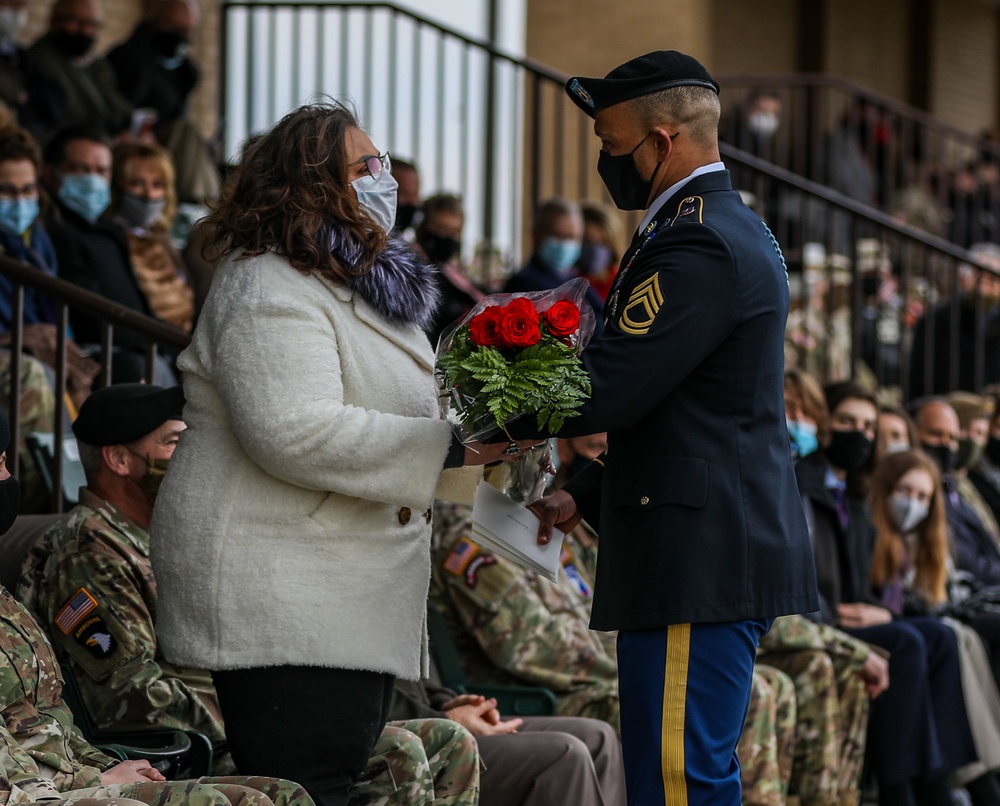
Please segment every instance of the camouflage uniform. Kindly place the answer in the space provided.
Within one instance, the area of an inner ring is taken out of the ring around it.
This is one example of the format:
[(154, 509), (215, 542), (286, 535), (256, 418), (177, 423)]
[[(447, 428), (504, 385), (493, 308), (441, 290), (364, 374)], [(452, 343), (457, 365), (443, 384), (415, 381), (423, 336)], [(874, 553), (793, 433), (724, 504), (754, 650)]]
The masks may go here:
[(388, 723), (374, 749), (363, 777), (351, 787), (350, 806), (378, 806), (420, 804), (473, 806), (479, 802), (480, 757), (475, 737), (457, 722), (445, 719), (414, 719)]
[(865, 643), (828, 625), (814, 623), (801, 616), (784, 616), (775, 620), (770, 631), (760, 642), (759, 661), (784, 670), (794, 681), (798, 711), (794, 761), (790, 791), (804, 804), (857, 804), (860, 798), (860, 779), (865, 753), (867, 723), (870, 701), (860, 672), (871, 651)]
[[(43, 364), (33, 357), (22, 354), (20, 366), (20, 422), (18, 434), (19, 469), (9, 468), (18, 478), (22, 490), (20, 508), (21, 513), (37, 513), (50, 511), (49, 495), (35, 462), (27, 449), (26, 437), (35, 432), (50, 433), (54, 431), (55, 398), (52, 386)], [(0, 406), (9, 413), (11, 383), (10, 370), (10, 352), (4, 349), (0, 354)]]
[(43, 536), (27, 556), (16, 596), (29, 606), (52, 639), (60, 656), (72, 664), (86, 709), (99, 729), (134, 730), (165, 728), (196, 730), (208, 736), (219, 752), (214, 772), (222, 775), (235, 771), (225, 747), (223, 720), (209, 671), (176, 666), (167, 661), (158, 647), (154, 630), (157, 594), (149, 556), (149, 532), (87, 488), (81, 488), (81, 502)]
[(435, 518), (435, 550), (431, 601), (460, 629), (454, 630), (470, 681), (495, 684), (516, 682), (548, 688), (556, 695), (559, 715), (598, 718), (619, 729), (617, 662), (602, 638), (588, 628), (593, 581), (587, 566), (588, 547), (572, 535), (565, 542), (558, 585), (500, 556), (487, 552), (468, 537), (471, 509), (462, 506), (438, 505)]
[(794, 685), (788, 676), (774, 668), (756, 664), (753, 673), (749, 706), (737, 748), (741, 769), (742, 803), (746, 806), (784, 806), (788, 794), (795, 740), (796, 708)]
[(312, 801), (301, 787), (291, 782), (267, 778), (240, 777), (176, 782), (151, 782), (103, 785), (100, 773), (119, 763), (87, 743), (73, 725), (72, 717), (61, 696), (62, 681), (57, 661), (41, 629), (31, 616), (5, 589), (0, 588), (0, 708), (3, 713), (3, 725), (0, 729), (0, 804), (16, 804), (53, 799), (72, 802), (112, 801), (122, 806), (136, 800), (152, 806), (268, 806), (312, 806)]
[[(435, 514), (435, 551), (431, 600), (459, 627), (453, 630), (470, 680), (492, 684), (527, 683), (547, 688), (556, 694), (559, 715), (600, 718), (618, 729), (617, 663), (614, 648), (614, 633), (599, 633), (588, 629), (597, 551), (596, 537), (583, 525), (565, 538), (558, 584), (482, 548), (468, 537), (470, 512), (468, 507), (438, 504)], [(783, 804), (788, 789), (795, 732), (796, 702), (791, 680), (775, 669), (755, 670), (750, 708), (739, 747), (746, 804)]]

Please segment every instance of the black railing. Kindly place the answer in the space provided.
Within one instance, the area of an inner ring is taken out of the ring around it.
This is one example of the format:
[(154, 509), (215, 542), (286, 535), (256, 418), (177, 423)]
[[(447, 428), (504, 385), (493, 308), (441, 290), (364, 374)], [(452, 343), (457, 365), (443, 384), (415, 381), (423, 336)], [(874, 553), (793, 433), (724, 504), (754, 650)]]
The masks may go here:
[[(758, 75), (719, 75), (724, 105), (723, 140), (804, 177), (843, 192), (858, 201), (875, 206), (962, 246), (985, 241), (1000, 242), (1000, 144), (955, 127), (925, 112), (840, 77), (822, 74), (766, 74)], [(748, 108), (773, 108), (780, 106), (778, 129), (770, 136), (757, 131), (747, 118)], [(772, 100), (754, 106), (751, 101), (762, 96)]]
[(70, 310), (85, 312), (99, 319), (101, 336), (100, 351), (94, 358), (101, 367), (94, 386), (104, 386), (116, 381), (111, 372), (114, 328), (123, 328), (139, 334), (146, 340), (145, 381), (152, 382), (158, 347), (181, 349), (189, 343), (190, 336), (182, 330), (109, 301), (103, 297), (73, 284), (48, 275), (28, 265), (0, 256), (0, 274), (6, 276), (13, 287), (13, 325), (10, 332), (9, 398), (5, 403), (11, 427), (12, 438), (7, 451), (7, 464), (13, 474), (18, 475), (20, 464), (19, 436), (21, 432), (21, 397), (24, 297), (25, 288), (35, 289), (47, 295), (56, 305), (56, 357), (54, 363), (54, 386), (53, 449), (51, 453), (52, 510), (58, 512), (62, 510), (63, 451), (67, 403), (67, 335)]

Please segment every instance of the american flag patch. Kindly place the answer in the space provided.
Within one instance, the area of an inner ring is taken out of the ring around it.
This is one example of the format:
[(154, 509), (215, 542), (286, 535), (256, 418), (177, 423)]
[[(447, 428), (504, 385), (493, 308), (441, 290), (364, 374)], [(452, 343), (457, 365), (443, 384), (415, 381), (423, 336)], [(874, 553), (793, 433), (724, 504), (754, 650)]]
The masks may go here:
[(87, 592), (85, 588), (81, 588), (60, 610), (55, 617), (54, 623), (64, 634), (68, 634), (83, 618), (98, 606), (97, 601)]
[(444, 569), (456, 575), (461, 575), (471, 559), (476, 553), (478, 549), (478, 545), (464, 536), (453, 549), (446, 559), (443, 565)]
[(572, 555), (564, 544), (561, 548), (560, 557), (559, 561), (561, 565), (566, 565), (572, 561)]

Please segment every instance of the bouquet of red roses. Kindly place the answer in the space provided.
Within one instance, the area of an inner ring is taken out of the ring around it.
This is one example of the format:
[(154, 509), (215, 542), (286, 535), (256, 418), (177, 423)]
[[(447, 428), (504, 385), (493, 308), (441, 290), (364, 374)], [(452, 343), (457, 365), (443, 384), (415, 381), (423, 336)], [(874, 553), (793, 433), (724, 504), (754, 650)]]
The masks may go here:
[(589, 397), (592, 388), (579, 356), (594, 332), (595, 314), (585, 299), (589, 281), (579, 277), (551, 291), (489, 295), (442, 334), (437, 351), (437, 373), (442, 389), (470, 441), (484, 439), (504, 430), (516, 418), (529, 414), (536, 415), (538, 427), (557, 432), (566, 420), (576, 415), (582, 402)]

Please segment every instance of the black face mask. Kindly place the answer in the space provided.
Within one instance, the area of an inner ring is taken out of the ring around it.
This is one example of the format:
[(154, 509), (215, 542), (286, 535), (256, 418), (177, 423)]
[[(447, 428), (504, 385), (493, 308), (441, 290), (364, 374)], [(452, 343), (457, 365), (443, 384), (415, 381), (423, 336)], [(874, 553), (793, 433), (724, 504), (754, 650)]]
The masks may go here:
[(873, 443), (862, 431), (831, 431), (829, 444), (825, 450), (826, 459), (836, 468), (849, 472), (860, 469), (868, 460), (872, 453)]
[(997, 438), (991, 435), (988, 440), (985, 450), (985, 454), (991, 463), (997, 466), (1000, 466), (1000, 439)]
[(95, 37), (82, 34), (71, 33), (63, 31), (52, 33), (52, 42), (56, 49), (63, 55), (71, 59), (79, 58), (86, 54), (93, 46), (96, 40)]
[(413, 224), (418, 212), (421, 208), (417, 205), (411, 204), (405, 204), (401, 205), (397, 204), (395, 220), (394, 221), (394, 229), (399, 230), (404, 230), (408, 228)]
[(946, 445), (930, 445), (922, 443), (920, 448), (936, 462), (942, 474), (949, 474), (955, 466), (955, 452)]
[(157, 31), (152, 32), (151, 41), (154, 49), (161, 57), (169, 59), (177, 56), (180, 48), (188, 43), (183, 35), (174, 31)]
[(598, 172), (607, 188), (616, 206), (623, 210), (641, 210), (646, 209), (652, 190), (653, 182), (662, 164), (658, 163), (651, 177), (647, 180), (642, 178), (635, 163), (633, 155), (649, 136), (649, 132), (636, 147), (626, 154), (613, 156), (602, 150), (599, 154), (598, 163)]
[(430, 233), (423, 233), (417, 241), (429, 259), (436, 265), (441, 265), (449, 262), (458, 254), (461, 248), (461, 242), (455, 239)]
[(0, 482), (0, 534), (4, 534), (11, 528), (18, 514), (20, 499), (20, 489), (18, 480), (12, 477)]

